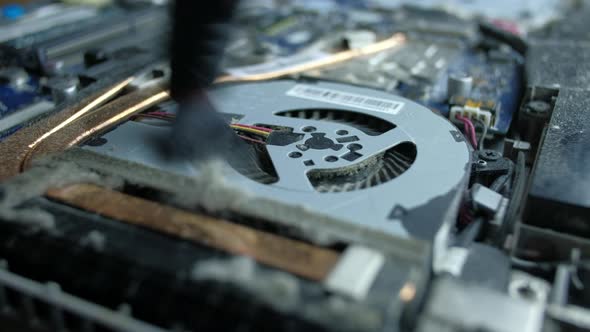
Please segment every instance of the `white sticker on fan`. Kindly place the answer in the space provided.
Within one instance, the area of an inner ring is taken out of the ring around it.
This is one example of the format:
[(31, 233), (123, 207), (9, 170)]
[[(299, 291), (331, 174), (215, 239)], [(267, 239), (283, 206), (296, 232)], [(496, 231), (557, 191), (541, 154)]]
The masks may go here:
[(367, 110), (381, 112), (391, 114), (396, 114), (400, 111), (404, 104), (404, 103), (387, 99), (377, 98), (356, 94), (329, 89), (321, 88), (314, 86), (302, 84), (298, 84), (285, 93), (289, 96), (329, 103), (344, 106), (349, 106)]

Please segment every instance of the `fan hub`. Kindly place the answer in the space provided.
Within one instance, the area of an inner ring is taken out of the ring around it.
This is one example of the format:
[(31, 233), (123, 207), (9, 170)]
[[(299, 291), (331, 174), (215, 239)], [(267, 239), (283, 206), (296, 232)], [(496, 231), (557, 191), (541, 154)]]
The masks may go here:
[(325, 133), (312, 133), (311, 135), (312, 137), (305, 141), (305, 146), (311, 149), (320, 150), (331, 149), (335, 151), (339, 151), (344, 146), (341, 144), (336, 144), (332, 139), (325, 137)]

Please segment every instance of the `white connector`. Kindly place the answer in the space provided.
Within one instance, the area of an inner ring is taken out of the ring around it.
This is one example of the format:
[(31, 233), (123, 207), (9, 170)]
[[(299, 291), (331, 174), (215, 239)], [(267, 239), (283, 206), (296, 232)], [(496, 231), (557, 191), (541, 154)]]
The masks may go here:
[(453, 123), (462, 124), (462, 122), (455, 116), (460, 115), (466, 117), (472, 120), (478, 119), (483, 121), (488, 128), (489, 128), (495, 125), (495, 118), (491, 111), (485, 110), (478, 107), (467, 106), (452, 106), (449, 114), (449, 118)]

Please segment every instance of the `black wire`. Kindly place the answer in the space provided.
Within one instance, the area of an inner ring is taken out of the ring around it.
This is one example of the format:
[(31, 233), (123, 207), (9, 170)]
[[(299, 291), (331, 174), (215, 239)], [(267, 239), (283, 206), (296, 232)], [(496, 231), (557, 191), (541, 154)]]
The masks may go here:
[(590, 260), (584, 260), (574, 261), (570, 260), (550, 261), (534, 261), (518, 258), (513, 256), (511, 259), (512, 264), (520, 267), (529, 268), (538, 268), (547, 270), (555, 268), (562, 264), (571, 264), (575, 266), (584, 266), (590, 264)]
[(498, 177), (497, 179), (493, 181), (490, 187), (490, 189), (499, 193), (503, 194), (505, 191), (506, 187), (510, 185), (510, 182), (512, 179), (514, 171), (514, 164), (510, 159), (509, 161), (509, 165), (507, 173)]
[(524, 55), (526, 52), (528, 47), (526, 43), (523, 39), (516, 35), (509, 32), (503, 30), (495, 26), (491, 23), (482, 20), (479, 24), (479, 28), (482, 34), (489, 36), (510, 46), (516, 51)]
[(496, 240), (497, 244), (501, 245), (505, 237), (515, 224), (516, 218), (522, 203), (526, 189), (527, 178), (526, 177), (526, 166), (524, 153), (520, 151), (517, 157), (517, 161), (514, 176), (514, 189), (511, 201), (509, 203), (506, 214), (497, 236)]

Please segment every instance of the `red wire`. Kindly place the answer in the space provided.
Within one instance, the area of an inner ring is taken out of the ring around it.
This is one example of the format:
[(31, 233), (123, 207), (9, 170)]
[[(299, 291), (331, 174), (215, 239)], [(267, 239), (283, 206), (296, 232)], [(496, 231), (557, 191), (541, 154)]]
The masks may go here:
[[(158, 116), (170, 118), (174, 118), (177, 116), (174, 114), (161, 111), (153, 111), (155, 112), (143, 113), (139, 115), (150, 116)], [(254, 129), (266, 132), (272, 132), (273, 130), (269, 128), (262, 127), (237, 123), (232, 125), (247, 128)]]
[(157, 119), (165, 121), (169, 121), (173, 119), (170, 117), (158, 115), (147, 113), (144, 114), (138, 114), (133, 117), (138, 118), (150, 118)]
[(247, 128), (254, 129), (266, 132), (272, 132), (273, 130), (268, 128), (255, 126), (249, 125), (241, 124), (235, 123), (237, 124), (232, 124), (235, 126)]
[(463, 226), (465, 226), (469, 224), (473, 221), (473, 215), (469, 212), (468, 208), (465, 205), (461, 206), (461, 207), (459, 211), (459, 223)]
[(459, 120), (463, 122), (465, 128), (465, 133), (468, 137), (473, 147), (477, 149), (478, 142), (477, 144), (477, 138), (475, 132), (475, 128), (471, 120), (468, 118), (458, 114), (457, 113), (456, 118)]
[(161, 116), (172, 118), (175, 118), (176, 116), (175, 114), (159, 111), (155, 111), (153, 112), (145, 113), (145, 114)]
[(259, 144), (263, 144), (263, 145), (266, 143), (260, 140), (253, 139), (242, 135), (237, 135), (241, 138), (247, 141), (253, 142)]
[(472, 121), (468, 118), (467, 121), (470, 127), (471, 133), (471, 140), (472, 138), (474, 148), (478, 149), (478, 141), (477, 139), (475, 127)]
[[(160, 111), (156, 111), (154, 112), (144, 113), (136, 115), (138, 117), (142, 117), (155, 118), (165, 120), (174, 119), (177, 115)], [(254, 129), (270, 133), (274, 130), (268, 128), (256, 126), (241, 124), (233, 124), (234, 126), (246, 128)], [(263, 141), (252, 139), (244, 136), (238, 135), (246, 140), (248, 140), (256, 143), (265, 144)]]
[(470, 138), (475, 149), (476, 147), (477, 149), (477, 140), (475, 130), (475, 128), (472, 122), (469, 118), (466, 118), (466, 124), (467, 124), (469, 128), (469, 132)]

